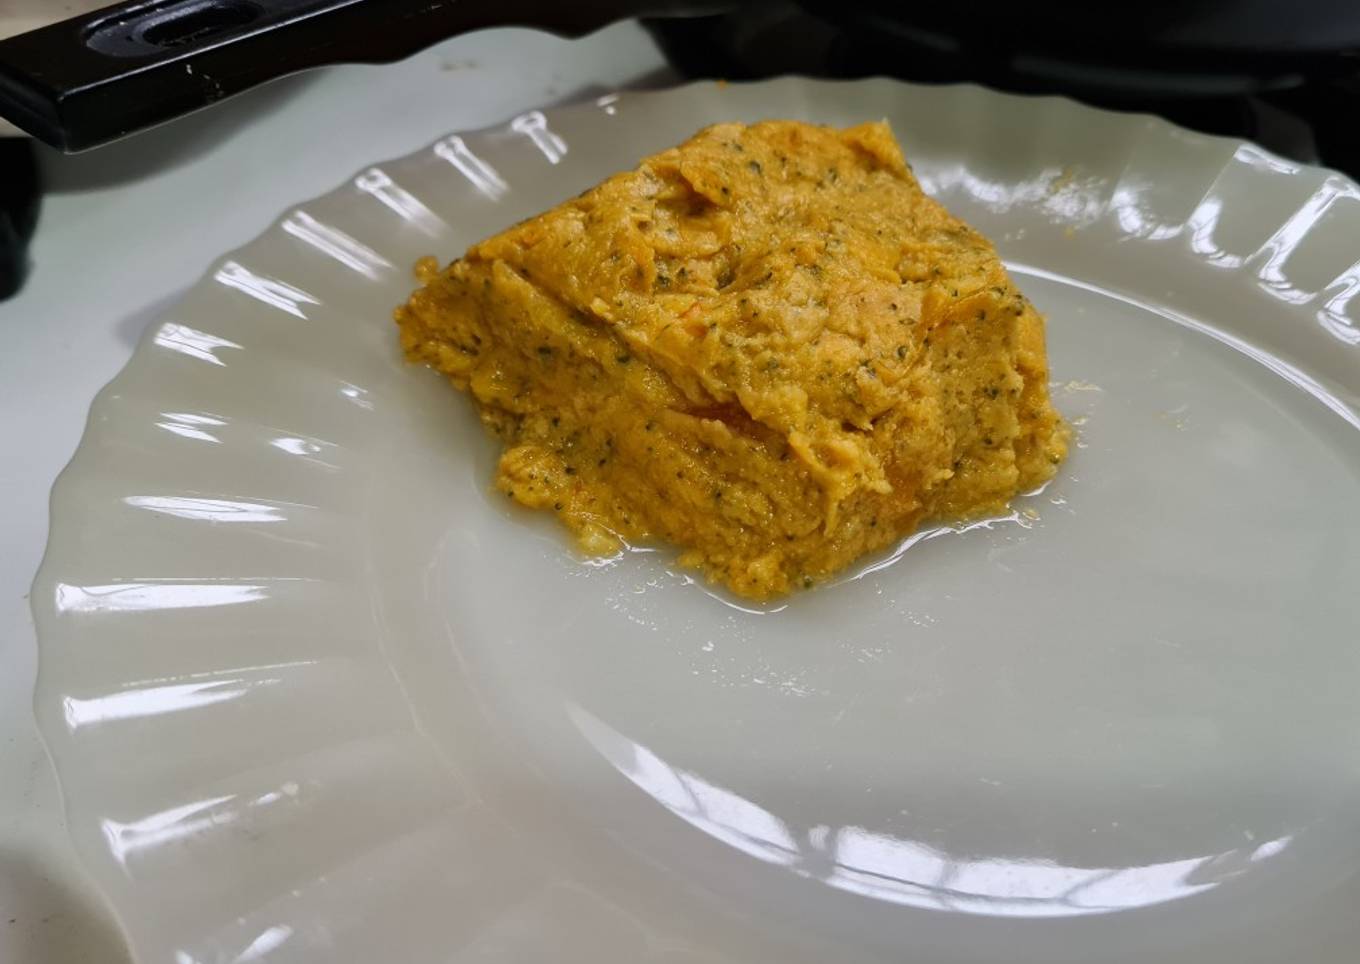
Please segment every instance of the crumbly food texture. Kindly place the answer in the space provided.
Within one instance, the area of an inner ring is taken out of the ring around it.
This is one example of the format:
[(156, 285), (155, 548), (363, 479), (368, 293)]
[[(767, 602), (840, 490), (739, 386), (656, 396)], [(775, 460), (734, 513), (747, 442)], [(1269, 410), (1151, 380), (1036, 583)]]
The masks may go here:
[(988, 240), (922, 193), (886, 123), (837, 130), (795, 122), (715, 125), (575, 198), (474, 246), (442, 271), (430, 262), (421, 268), (423, 284), (395, 314), (407, 357), (433, 366), (474, 398), (484, 423), (505, 442), (495, 485), (522, 505), (554, 512), (589, 553), (609, 553), (625, 541), (665, 540), (681, 547), (681, 560), (743, 596), (760, 599), (812, 584), (931, 521), (980, 516), (1049, 479), (1067, 452), (1067, 428), (1049, 402), (1043, 319), (1012, 283)]

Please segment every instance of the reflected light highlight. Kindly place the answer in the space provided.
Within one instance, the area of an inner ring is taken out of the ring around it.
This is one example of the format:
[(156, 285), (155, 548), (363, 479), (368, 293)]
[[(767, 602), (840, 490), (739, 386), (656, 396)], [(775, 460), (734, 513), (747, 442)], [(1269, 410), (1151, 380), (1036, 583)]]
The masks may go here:
[(1068, 867), (1051, 860), (953, 855), (918, 841), (897, 838), (856, 826), (816, 826), (796, 836), (778, 817), (753, 802), (666, 763), (656, 753), (624, 736), (579, 706), (571, 706), (569, 716), (588, 742), (629, 781), (685, 822), (748, 855), (845, 891), (894, 904), (998, 917), (1062, 917), (1106, 913), (1163, 903), (1201, 893), (1243, 872), (1251, 864), (1274, 856), (1286, 849), (1291, 837), (1287, 836), (1244, 850), (1129, 867)]
[(434, 146), (434, 153), (449, 163), (465, 177), (479, 193), (491, 200), (497, 200), (509, 190), (509, 186), (492, 166), (471, 152), (462, 138), (455, 135), (443, 139)]
[(1031, 275), (1093, 292), (1164, 317), (1182, 326), (1209, 336), (1255, 360), (1319, 401), (1354, 427), (1360, 430), (1360, 414), (1312, 377), (1293, 365), (1237, 337), (1167, 307), (1151, 305), (1114, 290), (1109, 290), (1054, 272), (1031, 265), (1008, 261), (1008, 268), (1017, 273)]
[(183, 583), (129, 582), (112, 584), (81, 586), (59, 583), (55, 589), (57, 611), (63, 614), (80, 613), (133, 612), (150, 610), (204, 608), (250, 603), (267, 598), (268, 591), (265, 585), (229, 582), (217, 583)]
[(169, 844), (184, 843), (188, 838), (236, 823), (243, 817), (250, 817), (253, 810), (297, 797), (301, 789), (296, 782), (288, 781), (277, 789), (268, 791), (254, 798), (243, 798), (236, 794), (228, 794), (196, 801), (167, 809), (133, 821), (123, 822), (108, 818), (101, 820), (100, 827), (115, 860), (126, 870), (130, 857)]
[(253, 961), (262, 960), (271, 952), (275, 950), (287, 941), (293, 934), (292, 928), (286, 925), (274, 925), (259, 934), (245, 950), (233, 960), (233, 964), (246, 964)]
[(163, 412), (159, 414), (163, 420), (153, 423), (159, 428), (184, 438), (221, 444), (221, 439), (207, 430), (207, 428), (224, 426), (228, 423), (223, 419), (192, 413)]
[(88, 699), (67, 697), (63, 700), (64, 714), (68, 729), (74, 731), (84, 726), (202, 708), (235, 699), (245, 694), (249, 688), (236, 679), (160, 686), (108, 694)]
[(82, 727), (202, 708), (242, 697), (252, 690), (281, 683), (283, 677), (279, 672), (315, 666), (317, 660), (297, 660), (208, 672), (190, 673), (153, 680), (131, 681), (122, 690), (88, 698), (67, 697), (63, 698), (63, 712), (68, 729), (74, 731)]
[(528, 136), (536, 147), (552, 165), (556, 165), (567, 155), (568, 149), (565, 140), (549, 128), (545, 115), (540, 111), (532, 111), (512, 119), (510, 127), (516, 132)]
[(183, 519), (229, 523), (267, 523), (288, 521), (280, 507), (263, 504), (222, 499), (164, 496), (127, 496), (122, 500), (128, 505)]
[(1360, 345), (1360, 317), (1353, 319), (1350, 314), (1350, 304), (1360, 293), (1360, 262), (1359, 260), (1333, 281), (1323, 293), (1330, 296), (1318, 313), (1318, 320), (1331, 334), (1349, 345)]
[(376, 278), (380, 270), (393, 267), (390, 262), (373, 250), (341, 231), (316, 219), (305, 211), (299, 210), (281, 224), (282, 230), (327, 255), (347, 267), (369, 278)]
[(215, 281), (243, 292), (260, 301), (296, 317), (306, 319), (306, 314), (301, 306), (320, 304), (319, 300), (310, 294), (284, 282), (256, 274), (235, 261), (226, 261), (213, 276)]
[(442, 221), (415, 196), (394, 182), (388, 174), (379, 168), (375, 167), (367, 170), (356, 178), (355, 185), (361, 191), (374, 197), (390, 210), (428, 235), (436, 236), (444, 225)]
[(1065, 223), (1075, 226), (1094, 222), (1106, 208), (1105, 194), (1108, 190), (1108, 182), (1102, 178), (1074, 176), (1071, 171), (1052, 166), (1045, 168), (1029, 179), (1017, 182), (989, 179), (978, 175), (963, 165), (955, 164), (932, 171), (920, 171), (917, 176), (924, 190), (933, 196), (952, 190), (960, 190), (995, 213), (1004, 213), (1017, 207), (1028, 207), (1043, 210), (1054, 223)]
[(293, 437), (285, 436), (269, 440), (269, 445), (278, 450), (297, 457), (329, 471), (335, 471), (339, 468), (335, 463), (322, 457), (325, 450), (337, 448), (333, 443), (318, 441), (303, 437)]
[(153, 340), (157, 346), (218, 366), (225, 367), (226, 363), (214, 353), (221, 349), (243, 349), (241, 344), (174, 322), (167, 322), (160, 327)]
[(1340, 176), (1329, 176), (1322, 185), (1265, 243), (1257, 255), (1265, 255), (1265, 260), (1257, 272), (1258, 285), (1264, 290), (1288, 304), (1303, 304), (1315, 297), (1317, 293), (1301, 290), (1290, 282), (1285, 272), (1285, 266), (1302, 242), (1335, 204), (1342, 200), (1360, 200), (1360, 188)]
[(101, 829), (115, 859), (126, 868), (128, 857), (138, 851), (176, 841), (214, 826), (220, 826), (236, 821), (238, 814), (230, 810), (220, 813), (211, 813), (213, 809), (237, 799), (235, 794), (228, 794), (191, 803), (168, 809), (138, 820), (125, 823), (110, 819), (101, 820)]

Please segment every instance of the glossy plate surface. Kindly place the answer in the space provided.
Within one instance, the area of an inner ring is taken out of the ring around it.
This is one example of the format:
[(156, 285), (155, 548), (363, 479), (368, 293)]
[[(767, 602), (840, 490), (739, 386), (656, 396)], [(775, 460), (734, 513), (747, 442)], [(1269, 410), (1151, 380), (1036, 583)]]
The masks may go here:
[[(1360, 336), (1360, 188), (1340, 176), (1150, 119), (969, 88), (792, 80), (612, 96), (440, 141), (289, 211), (254, 243), (225, 257), (149, 334), (130, 364), (97, 399), (83, 444), (54, 491), (51, 543), (33, 595), (43, 651), (36, 711), (62, 778), (75, 840), (145, 962), (859, 962), (1353, 963), (1360, 930)], [(1058, 479), (993, 523), (930, 533), (830, 586), (770, 606), (742, 606), (677, 572), (666, 550), (585, 565), (549, 519), (513, 511), (488, 489), (495, 453), (462, 396), (400, 360), (389, 310), (409, 292), (414, 259), (461, 248), (719, 120), (794, 117), (843, 125), (887, 116), (926, 187), (995, 240), (1026, 292), (1048, 316), (1056, 402), (1078, 426), (1080, 441)]]

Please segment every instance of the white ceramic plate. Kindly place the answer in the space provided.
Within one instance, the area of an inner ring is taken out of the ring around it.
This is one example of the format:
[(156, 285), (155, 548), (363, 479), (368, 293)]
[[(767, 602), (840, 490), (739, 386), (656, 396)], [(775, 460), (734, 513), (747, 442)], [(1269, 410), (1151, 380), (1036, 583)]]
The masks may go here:
[[(144, 962), (992, 962), (1353, 963), (1360, 930), (1360, 744), (1360, 188), (1341, 177), (1150, 119), (977, 89), (789, 80), (746, 86), (697, 85), (526, 115), (373, 169), (294, 211), (215, 267), (157, 327), (94, 406), (85, 440), (54, 491), (51, 544), (32, 596), (43, 647), (37, 714), (63, 781), (73, 836)], [(408, 265), (425, 252), (449, 259), (466, 245), (718, 120), (793, 117), (843, 124), (888, 116), (927, 188), (996, 240), (1028, 294), (1048, 315), (1057, 404), (1079, 425), (1080, 441), (1056, 482), (997, 522), (933, 534), (833, 585), (766, 607), (739, 606), (675, 570), (665, 550), (587, 566), (548, 519), (511, 510), (488, 490), (495, 454), (462, 396), (400, 360), (388, 312), (412, 287)]]

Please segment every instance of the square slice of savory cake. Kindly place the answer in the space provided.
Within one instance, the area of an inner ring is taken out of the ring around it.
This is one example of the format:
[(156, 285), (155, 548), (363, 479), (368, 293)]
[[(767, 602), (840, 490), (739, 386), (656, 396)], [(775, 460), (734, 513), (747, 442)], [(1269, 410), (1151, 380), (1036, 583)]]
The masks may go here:
[(1015, 287), (988, 241), (923, 193), (886, 124), (874, 123), (843, 130), (775, 121), (714, 126), (569, 201), (478, 244), (442, 271), (429, 260), (419, 268), (423, 285), (395, 313), (405, 351), (472, 395), (485, 422), (505, 442), (495, 484), (525, 506), (553, 511), (591, 554), (615, 551), (620, 541), (665, 540), (681, 547), (681, 560), (745, 597), (764, 598), (813, 583), (930, 522), (994, 513), (1016, 494), (1046, 482), (1066, 453), (1067, 428), (1049, 402), (1043, 319)]

